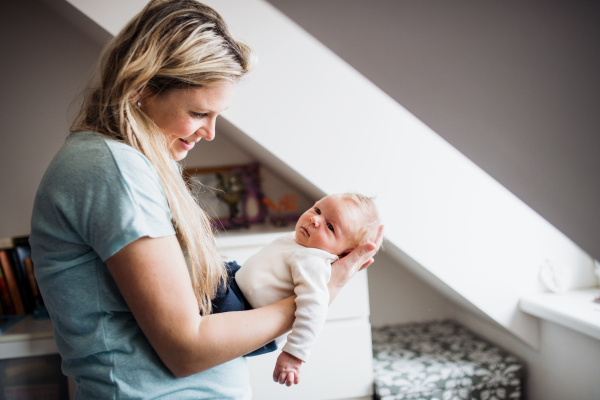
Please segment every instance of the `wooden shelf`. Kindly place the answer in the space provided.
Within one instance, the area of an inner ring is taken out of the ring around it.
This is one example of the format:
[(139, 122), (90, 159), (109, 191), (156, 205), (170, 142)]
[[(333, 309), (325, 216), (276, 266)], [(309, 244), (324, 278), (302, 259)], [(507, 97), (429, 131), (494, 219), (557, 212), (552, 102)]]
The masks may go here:
[(18, 358), (53, 354), (57, 354), (58, 350), (55, 343), (52, 324), (49, 319), (41, 320), (37, 320), (29, 315), (12, 327), (8, 329), (0, 335), (0, 359)]

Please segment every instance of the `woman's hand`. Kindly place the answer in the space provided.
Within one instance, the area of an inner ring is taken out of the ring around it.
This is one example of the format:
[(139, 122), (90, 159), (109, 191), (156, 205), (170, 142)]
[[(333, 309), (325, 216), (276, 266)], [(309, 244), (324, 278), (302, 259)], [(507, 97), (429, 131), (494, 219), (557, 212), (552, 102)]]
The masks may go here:
[(383, 240), (383, 224), (378, 229), (378, 235), (374, 243), (366, 243), (359, 246), (347, 255), (332, 264), (332, 269), (331, 278), (328, 285), (330, 296), (330, 304), (340, 291), (345, 284), (359, 271), (368, 267), (374, 260), (372, 258), (379, 249)]

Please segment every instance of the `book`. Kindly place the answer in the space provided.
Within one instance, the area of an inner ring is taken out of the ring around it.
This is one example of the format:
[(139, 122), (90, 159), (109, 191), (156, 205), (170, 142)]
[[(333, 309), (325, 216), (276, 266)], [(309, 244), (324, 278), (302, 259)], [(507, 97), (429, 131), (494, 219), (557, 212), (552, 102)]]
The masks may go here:
[(6, 280), (4, 277), (1, 266), (0, 267), (0, 303), (3, 310), (3, 314), (14, 314), (15, 312), (14, 306), (11, 299), (7, 285)]
[(24, 308), (16, 278), (13, 272), (11, 264), (9, 260), (9, 255), (7, 254), (7, 250), (0, 250), (0, 264), (2, 267), (3, 273), (6, 280), (10, 296), (14, 305), (16, 314), (25, 314), (25, 308)]
[(17, 245), (14, 249), (5, 250), (10, 257), (11, 263), (23, 304), (26, 313), (30, 315), (35, 307), (35, 301), (32, 294), (32, 291), (24, 262), (24, 258), (25, 258), (30, 256), (30, 251), (29, 244), (25, 245)]
[(35, 300), (35, 308), (45, 307), (37, 281), (34, 274), (33, 263), (30, 255), (29, 257), (25, 258), (24, 261), (32, 292), (32, 294)]
[(29, 290), (29, 294), (31, 297), (32, 309), (44, 307), (43, 300), (34, 273), (34, 268), (31, 256), (31, 248), (29, 244), (24, 244), (22, 245), (18, 245), (15, 249), (18, 255), (19, 260), (24, 270), (24, 273), (27, 280)]

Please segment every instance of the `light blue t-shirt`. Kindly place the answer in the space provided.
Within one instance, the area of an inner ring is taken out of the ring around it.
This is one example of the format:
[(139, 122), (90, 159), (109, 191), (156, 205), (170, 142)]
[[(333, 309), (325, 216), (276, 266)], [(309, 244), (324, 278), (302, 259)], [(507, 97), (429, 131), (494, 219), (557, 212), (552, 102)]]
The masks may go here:
[(170, 211), (157, 175), (146, 157), (131, 147), (95, 133), (81, 132), (70, 135), (47, 169), (37, 192), (33, 211), (30, 241), (36, 277), (54, 326), (55, 339), (63, 361), (63, 373), (74, 377), (78, 387), (75, 399), (147, 399), (156, 398), (193, 399), (247, 399), (251, 397), (246, 360), (242, 357), (187, 378), (176, 378), (163, 364), (145, 337), (119, 291), (104, 261), (123, 247), (141, 237), (162, 237), (174, 234)]

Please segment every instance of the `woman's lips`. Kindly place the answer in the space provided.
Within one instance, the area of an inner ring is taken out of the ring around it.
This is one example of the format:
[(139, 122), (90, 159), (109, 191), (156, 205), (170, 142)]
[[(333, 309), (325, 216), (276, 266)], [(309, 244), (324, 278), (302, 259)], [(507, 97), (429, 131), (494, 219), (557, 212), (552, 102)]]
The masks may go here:
[(183, 139), (179, 138), (179, 142), (185, 151), (187, 151), (191, 150), (194, 146), (194, 142), (188, 142)]

